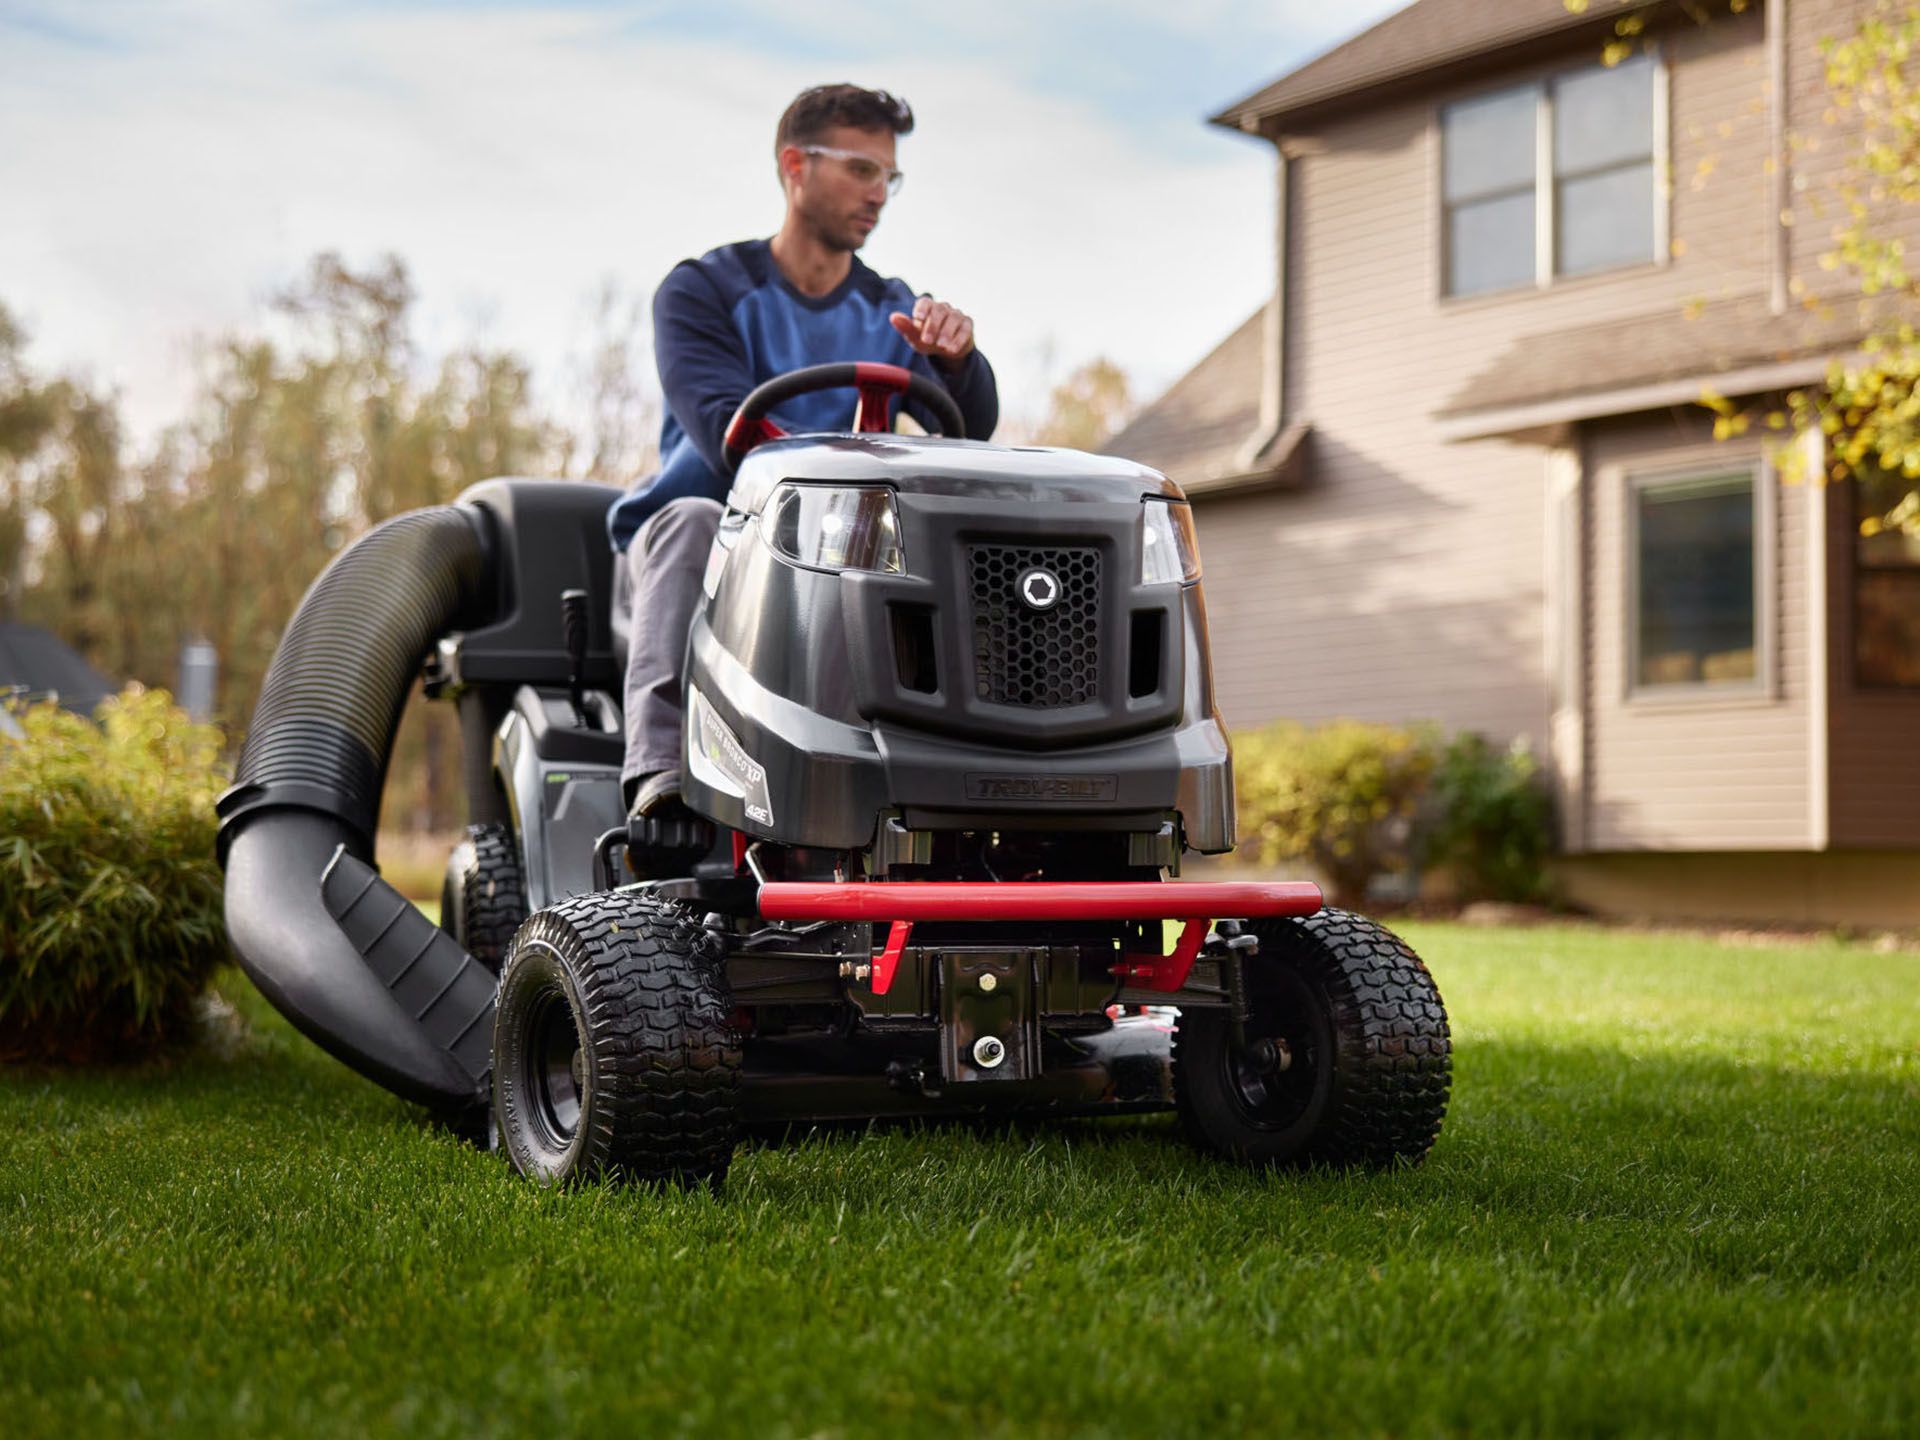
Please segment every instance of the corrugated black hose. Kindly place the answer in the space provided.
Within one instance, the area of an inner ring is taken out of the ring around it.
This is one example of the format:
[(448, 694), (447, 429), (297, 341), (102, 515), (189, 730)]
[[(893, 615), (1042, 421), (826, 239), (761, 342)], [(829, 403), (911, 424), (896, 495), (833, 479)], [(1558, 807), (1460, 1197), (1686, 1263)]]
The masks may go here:
[(302, 598), (273, 657), (240, 755), (235, 784), (218, 802), (228, 930), (241, 964), (265, 995), (305, 1033), (345, 1062), (402, 1095), (445, 1108), (469, 1107), (486, 1094), (495, 977), (381, 879), (370, 865), (389, 751), (408, 693), (429, 649), (447, 630), (484, 624), (495, 593), (490, 518), (482, 508), (464, 504), (413, 511), (380, 524), (335, 558)]

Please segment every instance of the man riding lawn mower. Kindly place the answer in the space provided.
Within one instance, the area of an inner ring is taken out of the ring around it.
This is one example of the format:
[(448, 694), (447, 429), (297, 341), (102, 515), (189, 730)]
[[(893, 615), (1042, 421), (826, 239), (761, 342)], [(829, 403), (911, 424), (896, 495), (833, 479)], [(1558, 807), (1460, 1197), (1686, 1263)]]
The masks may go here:
[[(913, 362), (807, 365), (758, 383), (733, 410), (712, 468), (724, 486), (680, 629), (645, 595), (656, 554), (624, 573), (633, 611), (626, 658), (610, 621), (617, 579), (601, 522), (614, 491), (590, 484), (498, 479), (375, 528), (327, 567), (296, 611), (269, 670), (221, 821), (229, 930), (244, 968), (301, 1029), (362, 1073), (460, 1120), (483, 1115), (516, 1168), (538, 1179), (721, 1180), (743, 1128), (887, 1117), (1122, 1113), (1174, 1108), (1201, 1149), (1255, 1165), (1417, 1163), (1438, 1135), (1451, 1077), (1447, 1019), (1427, 969), (1395, 936), (1362, 917), (1324, 909), (1312, 884), (1177, 881), (1184, 855), (1233, 847), (1230, 747), (1214, 706), (1199, 556), (1185, 497), (1160, 474), (1119, 459), (966, 440), (971, 336), (957, 357), (911, 320)], [(471, 834), (451, 859), (438, 929), (378, 877), (372, 845), (388, 753), (406, 693), (424, 661), (426, 692), (460, 708)], [(807, 417), (810, 398), (852, 392), (854, 422), (788, 438), (772, 416)], [(663, 696), (685, 710), (664, 758), (657, 715), (636, 742), (671, 763), (636, 765), (635, 714)], [(618, 701), (612, 684), (644, 648), (673, 655), (665, 678)], [(922, 418), (927, 438), (892, 434), (896, 404)], [(750, 326), (752, 287), (730, 313)]]

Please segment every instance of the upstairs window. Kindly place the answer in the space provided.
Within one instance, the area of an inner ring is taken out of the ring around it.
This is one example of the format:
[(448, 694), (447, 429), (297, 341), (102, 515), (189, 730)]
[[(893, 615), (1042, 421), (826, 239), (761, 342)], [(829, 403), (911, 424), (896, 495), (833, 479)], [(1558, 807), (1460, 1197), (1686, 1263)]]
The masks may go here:
[(1444, 190), (1447, 204), (1448, 294), (1463, 295), (1532, 283), (1536, 273), (1538, 87), (1528, 86), (1449, 105), (1442, 113)]
[(1611, 67), (1592, 65), (1543, 83), (1516, 87), (1450, 104), (1440, 111), (1446, 293), (1461, 297), (1651, 261), (1657, 253), (1656, 156), (1660, 101), (1659, 66), (1644, 54)]

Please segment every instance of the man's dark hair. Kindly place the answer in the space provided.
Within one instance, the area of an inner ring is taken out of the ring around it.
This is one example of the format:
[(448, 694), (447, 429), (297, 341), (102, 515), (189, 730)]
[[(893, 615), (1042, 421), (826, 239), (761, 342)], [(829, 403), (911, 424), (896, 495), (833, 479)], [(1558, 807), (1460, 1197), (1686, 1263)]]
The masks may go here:
[(898, 136), (912, 132), (915, 118), (907, 101), (884, 90), (869, 90), (845, 82), (813, 87), (800, 93), (784, 111), (776, 132), (776, 155), (788, 145), (804, 145), (818, 141), (830, 127), (847, 126), (865, 130), (887, 130)]

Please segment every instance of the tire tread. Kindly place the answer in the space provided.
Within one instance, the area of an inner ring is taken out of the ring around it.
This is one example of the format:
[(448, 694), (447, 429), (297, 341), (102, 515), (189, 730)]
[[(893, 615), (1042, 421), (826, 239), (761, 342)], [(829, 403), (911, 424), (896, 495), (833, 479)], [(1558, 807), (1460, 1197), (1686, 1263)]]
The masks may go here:
[(463, 909), (460, 934), (469, 953), (498, 973), (515, 933), (528, 916), (521, 862), (509, 827), (498, 824), (478, 824), (467, 826), (467, 844), (473, 848), (460, 896)]
[[(1422, 960), (1397, 936), (1376, 922), (1344, 910), (1326, 909), (1302, 919), (1254, 921), (1245, 926), (1261, 939), (1255, 965), (1280, 959), (1297, 967), (1310, 984), (1322, 987), (1331, 1005), (1335, 1075), (1329, 1111), (1295, 1153), (1274, 1157), (1275, 1163), (1377, 1168), (1420, 1163), (1439, 1137), (1451, 1091), (1451, 1029), (1439, 992)], [(1201, 1146), (1236, 1154), (1236, 1146), (1224, 1141), (1182, 1064), (1180, 1034), (1174, 1040), (1175, 1099), (1189, 1134)]]
[(514, 941), (514, 950), (542, 941), (564, 960), (578, 987), (590, 1037), (592, 1103), (582, 1113), (588, 1131), (578, 1153), (578, 1178), (717, 1185), (723, 1183), (739, 1133), (738, 1099), (741, 1052), (717, 941), (682, 908), (642, 894), (605, 892), (571, 898), (532, 915)]

